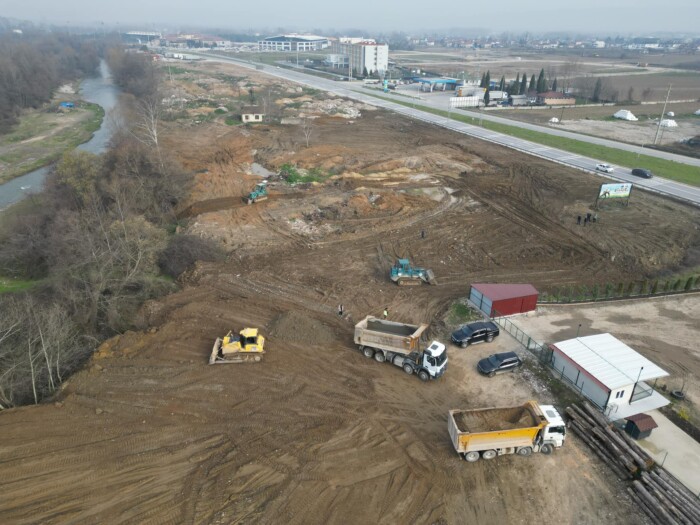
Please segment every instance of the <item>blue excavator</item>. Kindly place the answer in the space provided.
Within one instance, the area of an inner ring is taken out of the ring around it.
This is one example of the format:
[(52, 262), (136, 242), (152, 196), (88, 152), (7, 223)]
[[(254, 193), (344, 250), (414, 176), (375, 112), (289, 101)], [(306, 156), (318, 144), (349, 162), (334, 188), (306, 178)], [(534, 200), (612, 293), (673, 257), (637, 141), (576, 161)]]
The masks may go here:
[(401, 286), (421, 285), (424, 282), (433, 285), (438, 285), (432, 270), (411, 266), (409, 259), (397, 259), (396, 263), (391, 267), (390, 276), (391, 280)]

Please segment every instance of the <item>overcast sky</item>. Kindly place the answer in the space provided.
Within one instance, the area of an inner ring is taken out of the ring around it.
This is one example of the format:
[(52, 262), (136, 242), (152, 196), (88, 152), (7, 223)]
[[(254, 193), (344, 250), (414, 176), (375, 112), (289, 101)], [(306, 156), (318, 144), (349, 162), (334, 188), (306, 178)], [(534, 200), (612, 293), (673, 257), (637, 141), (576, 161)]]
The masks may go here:
[(493, 32), (508, 31), (526, 32), (569, 31), (597, 34), (621, 35), (672, 31), (700, 33), (700, 0), (582, 0), (578, 2), (540, 2), (524, 0), (447, 0), (443, 2), (432, 2), (425, 0), (355, 0), (340, 2), (300, 0), (20, 0), (0, 0), (0, 16), (20, 18), (34, 22), (63, 25), (94, 24), (120, 24), (119, 30), (166, 28), (205, 26), (246, 30), (253, 28), (285, 28), (311, 31), (316, 28), (337, 29), (357, 28), (385, 32), (393, 31), (424, 32), (454, 27), (483, 28)]

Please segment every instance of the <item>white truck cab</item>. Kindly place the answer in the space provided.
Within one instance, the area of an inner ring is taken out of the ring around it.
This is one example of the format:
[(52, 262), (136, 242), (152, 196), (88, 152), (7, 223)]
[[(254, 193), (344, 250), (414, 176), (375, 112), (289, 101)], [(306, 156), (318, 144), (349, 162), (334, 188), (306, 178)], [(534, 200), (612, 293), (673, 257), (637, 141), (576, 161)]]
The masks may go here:
[(423, 354), (423, 366), (429, 373), (432, 378), (437, 378), (443, 375), (447, 365), (447, 354), (445, 345), (437, 341), (432, 341)]
[(550, 444), (554, 447), (557, 448), (562, 446), (566, 437), (566, 426), (563, 419), (554, 406), (550, 405), (540, 405), (540, 409), (547, 420), (548, 424), (542, 431), (542, 444)]

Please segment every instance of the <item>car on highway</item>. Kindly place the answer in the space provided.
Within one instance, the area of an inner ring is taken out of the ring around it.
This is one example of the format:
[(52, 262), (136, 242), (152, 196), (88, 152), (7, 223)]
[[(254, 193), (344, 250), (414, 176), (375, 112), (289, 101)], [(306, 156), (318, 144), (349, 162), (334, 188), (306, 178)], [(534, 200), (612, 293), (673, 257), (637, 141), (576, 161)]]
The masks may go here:
[(483, 342), (490, 342), (499, 335), (500, 329), (496, 323), (490, 321), (488, 322), (480, 321), (467, 324), (452, 333), (451, 338), (452, 342), (464, 348), (471, 344)]
[(608, 164), (602, 163), (598, 163), (600, 164), (596, 164), (596, 170), (599, 171), (603, 172), (610, 173), (614, 172), (614, 167)]
[(645, 169), (641, 168), (635, 168), (631, 171), (632, 175), (633, 175), (649, 179), (653, 177), (653, 176), (650, 170)]
[(506, 352), (492, 355), (479, 361), (477, 365), (478, 371), (483, 374), (492, 377), (499, 373), (517, 370), (522, 366), (522, 361), (515, 352)]

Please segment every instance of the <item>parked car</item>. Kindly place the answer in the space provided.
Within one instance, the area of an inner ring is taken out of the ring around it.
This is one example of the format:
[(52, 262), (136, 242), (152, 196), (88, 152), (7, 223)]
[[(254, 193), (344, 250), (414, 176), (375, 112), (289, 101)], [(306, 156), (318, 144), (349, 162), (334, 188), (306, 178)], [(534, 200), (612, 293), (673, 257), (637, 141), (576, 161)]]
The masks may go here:
[(492, 355), (479, 361), (477, 365), (478, 371), (483, 374), (492, 377), (498, 373), (516, 370), (522, 366), (522, 361), (515, 352), (506, 352)]
[(632, 175), (633, 175), (649, 179), (653, 177), (653, 176), (650, 170), (645, 169), (641, 168), (635, 168), (631, 171)]
[(497, 323), (490, 322), (475, 322), (464, 325), (459, 329), (452, 333), (451, 338), (452, 342), (464, 348), (471, 344), (483, 342), (490, 342), (499, 335), (500, 331)]
[(596, 170), (599, 171), (603, 172), (610, 173), (614, 172), (614, 167), (608, 164), (602, 163), (600, 163), (596, 165)]

